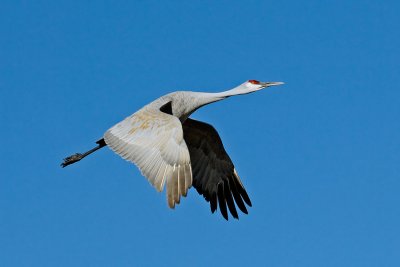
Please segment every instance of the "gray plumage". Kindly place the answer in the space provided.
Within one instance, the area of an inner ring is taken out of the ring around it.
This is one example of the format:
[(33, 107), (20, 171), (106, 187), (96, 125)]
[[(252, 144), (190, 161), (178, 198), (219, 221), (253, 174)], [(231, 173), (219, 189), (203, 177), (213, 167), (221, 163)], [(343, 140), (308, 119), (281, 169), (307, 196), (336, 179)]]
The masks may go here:
[(208, 93), (181, 91), (168, 94), (157, 99), (109, 129), (104, 135), (104, 140), (97, 141), (100, 146), (83, 154), (76, 154), (65, 159), (63, 167), (78, 161), (89, 154), (106, 145), (123, 158), (135, 164), (152, 185), (160, 192), (166, 186), (168, 206), (173, 209), (180, 202), (181, 196), (186, 196), (189, 188), (193, 185), (199, 193), (209, 202), (212, 212), (219, 208), (224, 218), (228, 220), (228, 209), (234, 218), (238, 218), (236, 206), (243, 212), (247, 214), (246, 204), (251, 207), (251, 202), (230, 158), (226, 152), (218, 133), (211, 125), (188, 118), (192, 113), (202, 106), (224, 99), (231, 96), (251, 93), (270, 86), (283, 84), (279, 82), (260, 82), (253, 80), (249, 80), (235, 88), (221, 93)]

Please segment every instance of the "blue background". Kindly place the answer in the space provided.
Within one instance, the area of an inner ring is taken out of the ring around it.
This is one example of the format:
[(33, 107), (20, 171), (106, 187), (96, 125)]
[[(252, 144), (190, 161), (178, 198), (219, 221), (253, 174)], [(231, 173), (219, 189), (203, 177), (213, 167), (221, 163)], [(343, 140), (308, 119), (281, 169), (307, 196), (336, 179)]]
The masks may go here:
[[(0, 13), (0, 120), (1, 124), (0, 183), (0, 266), (243, 266), (400, 266), (400, 137), (400, 67), (399, 1), (317, 1), (152, 1), (2, 1)], [(212, 104), (196, 112), (193, 117), (211, 123), (217, 128), (253, 202), (248, 215), (226, 222), (220, 214), (211, 214), (207, 203), (193, 189), (174, 211), (167, 208), (165, 193), (157, 193), (140, 174), (136, 168), (105, 148), (75, 165), (62, 170), (59, 165), (65, 156), (90, 149), (108, 128), (154, 99), (171, 91), (186, 90), (215, 92), (229, 89), (249, 79), (268, 81), (284, 81), (286, 85)]]

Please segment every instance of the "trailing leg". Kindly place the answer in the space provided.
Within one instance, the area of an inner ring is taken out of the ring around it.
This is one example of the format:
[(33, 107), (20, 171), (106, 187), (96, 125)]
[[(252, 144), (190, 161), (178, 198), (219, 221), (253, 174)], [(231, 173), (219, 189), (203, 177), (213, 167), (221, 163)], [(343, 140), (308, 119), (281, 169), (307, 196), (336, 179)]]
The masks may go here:
[(81, 153), (77, 153), (65, 158), (63, 163), (61, 163), (61, 167), (63, 167), (63, 168), (69, 165), (79, 161), (90, 154), (94, 152), (107, 145), (104, 140), (105, 139), (101, 139), (96, 142), (98, 145), (98, 146), (82, 154)]

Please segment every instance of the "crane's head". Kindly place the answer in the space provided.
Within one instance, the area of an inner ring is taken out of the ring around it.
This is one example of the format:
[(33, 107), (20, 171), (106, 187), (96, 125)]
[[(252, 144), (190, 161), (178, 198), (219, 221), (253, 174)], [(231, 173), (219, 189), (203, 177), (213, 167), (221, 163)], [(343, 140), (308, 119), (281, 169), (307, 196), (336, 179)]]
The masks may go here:
[(283, 82), (261, 82), (257, 80), (248, 80), (248, 81), (241, 85), (245, 87), (251, 92), (257, 91), (268, 87), (273, 86), (284, 84)]
[(262, 82), (255, 80), (249, 80), (230, 90), (223, 92), (219, 95), (224, 98), (236, 95), (240, 95), (252, 93), (268, 87), (273, 86), (284, 84), (283, 82)]

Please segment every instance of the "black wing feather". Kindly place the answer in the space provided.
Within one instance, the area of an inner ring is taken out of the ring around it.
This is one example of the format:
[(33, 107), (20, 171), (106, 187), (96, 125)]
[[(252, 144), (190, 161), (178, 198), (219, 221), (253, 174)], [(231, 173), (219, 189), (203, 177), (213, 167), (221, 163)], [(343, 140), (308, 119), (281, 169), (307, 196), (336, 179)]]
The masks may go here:
[(219, 183), (217, 187), (218, 189), (218, 201), (221, 213), (223, 217), (227, 220), (228, 220), (228, 216), (226, 204), (224, 193), (224, 185), (223, 183)]
[(243, 186), (231, 160), (225, 150), (217, 131), (209, 124), (191, 119), (187, 119), (183, 124), (184, 139), (188, 147), (191, 159), (193, 178), (193, 185), (199, 194), (204, 196), (205, 200), (210, 203), (211, 212), (214, 213), (218, 206), (223, 217), (228, 221), (228, 216), (227, 207), (234, 218), (238, 219), (238, 214), (235, 205), (244, 213), (248, 213), (245, 203), (251, 207), (251, 202), (246, 191)]
[(234, 218), (238, 219), (238, 213), (237, 213), (233, 198), (232, 197), (231, 190), (229, 184), (229, 182), (225, 183), (224, 184), (224, 194), (226, 201), (227, 204), (230, 212)]

